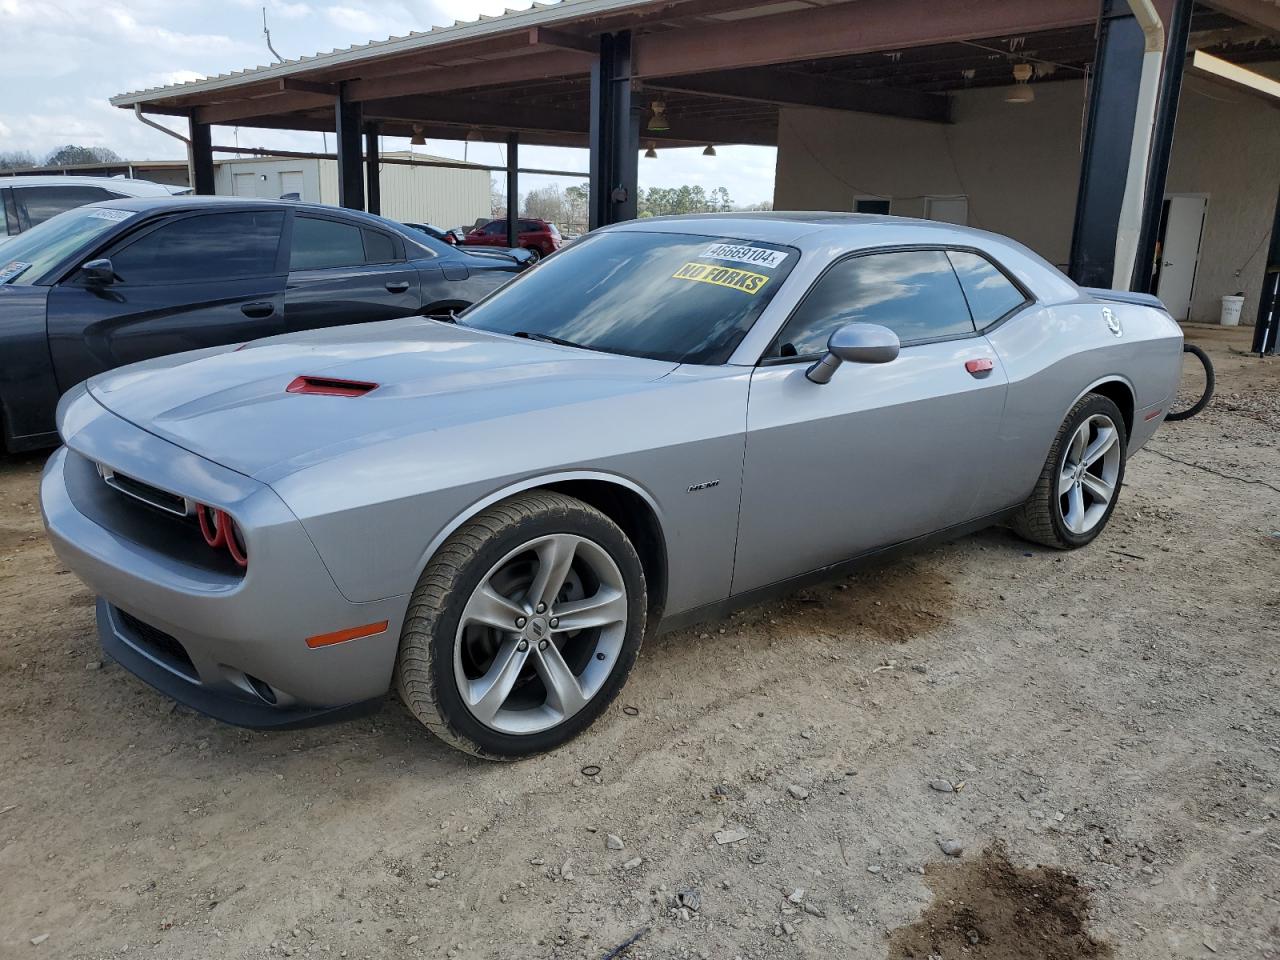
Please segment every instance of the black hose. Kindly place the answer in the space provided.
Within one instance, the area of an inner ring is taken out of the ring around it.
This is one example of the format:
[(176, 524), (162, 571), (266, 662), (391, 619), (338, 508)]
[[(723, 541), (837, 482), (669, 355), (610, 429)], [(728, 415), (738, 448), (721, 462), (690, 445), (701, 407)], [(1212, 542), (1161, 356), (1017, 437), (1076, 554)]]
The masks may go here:
[(1179, 421), (1189, 419), (1201, 412), (1213, 396), (1216, 382), (1214, 369), (1208, 355), (1200, 348), (1194, 345), (1184, 343), (1183, 351), (1192, 354), (1198, 358), (1203, 366), (1205, 374), (1205, 388), (1197, 402), (1185, 410), (1178, 411), (1170, 410), (1166, 417), (1167, 421)]

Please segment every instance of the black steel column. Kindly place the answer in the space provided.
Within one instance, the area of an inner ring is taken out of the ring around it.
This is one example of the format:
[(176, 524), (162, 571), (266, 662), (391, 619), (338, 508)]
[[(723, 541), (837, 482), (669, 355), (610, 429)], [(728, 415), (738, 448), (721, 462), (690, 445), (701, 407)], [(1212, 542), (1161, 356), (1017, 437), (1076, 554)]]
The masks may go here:
[(378, 129), (376, 124), (368, 124), (365, 128), (365, 165), (367, 193), (367, 211), (374, 214), (380, 214), (380, 155), (378, 137)]
[(1194, 0), (1174, 0), (1171, 21), (1166, 27), (1166, 46), (1145, 191), (1143, 217), (1130, 290), (1150, 293), (1155, 263), (1155, 253), (1163, 207), (1168, 170), (1173, 143)]
[(1252, 350), (1260, 355), (1266, 354), (1280, 355), (1280, 196), (1278, 196), (1257, 318)]
[(590, 172), (589, 225), (591, 229), (636, 218), (639, 134), (639, 111), (633, 108), (631, 85), (631, 35), (629, 30), (600, 36), (600, 53), (591, 70)]
[(347, 101), (344, 96), (345, 90), (341, 88), (335, 103), (336, 141), (338, 176), (338, 202), (342, 207), (364, 210), (364, 197), (361, 136), (362, 128), (360, 103)]
[(1069, 274), (1081, 286), (1108, 287), (1112, 285), (1118, 227), (1125, 194), (1146, 39), (1126, 0), (1103, 0), (1089, 101), (1085, 140), (1071, 248)]
[(189, 122), (189, 132), (191, 160), (192, 181), (190, 185), (195, 193), (201, 195), (214, 195), (215, 189), (214, 170), (211, 145), (211, 127), (192, 118)]
[(513, 132), (507, 134), (506, 142), (507, 150), (506, 184), (507, 200), (507, 234), (508, 246), (513, 248), (518, 246), (519, 224), (519, 192), (518, 159), (519, 140), (517, 134)]

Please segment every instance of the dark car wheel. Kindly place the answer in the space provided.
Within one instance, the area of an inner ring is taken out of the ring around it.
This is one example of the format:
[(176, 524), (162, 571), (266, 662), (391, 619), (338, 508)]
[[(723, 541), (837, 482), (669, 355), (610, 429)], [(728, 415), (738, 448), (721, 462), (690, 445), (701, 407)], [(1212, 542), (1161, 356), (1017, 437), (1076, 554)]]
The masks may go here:
[(583, 732), (615, 698), (636, 659), (645, 629), (647, 602), (644, 573), (636, 551), (621, 529), (602, 513), (576, 499), (550, 491), (533, 491), (502, 501), (471, 520), (450, 537), (427, 566), (410, 601), (397, 662), (397, 687), (406, 705), (435, 735), (461, 750), (491, 760), (513, 760), (551, 750)]
[(1097, 394), (1089, 394), (1076, 403), (1066, 418), (1052, 446), (1033, 493), (1014, 518), (1013, 527), (1020, 536), (1034, 542), (1061, 549), (1078, 548), (1091, 542), (1105, 527), (1115, 507), (1123, 480), (1126, 458), (1127, 436), (1123, 416), (1114, 401)]
[(541, 250), (536, 247), (527, 247), (523, 248), (530, 254), (530, 263), (536, 263), (541, 259), (543, 255)]

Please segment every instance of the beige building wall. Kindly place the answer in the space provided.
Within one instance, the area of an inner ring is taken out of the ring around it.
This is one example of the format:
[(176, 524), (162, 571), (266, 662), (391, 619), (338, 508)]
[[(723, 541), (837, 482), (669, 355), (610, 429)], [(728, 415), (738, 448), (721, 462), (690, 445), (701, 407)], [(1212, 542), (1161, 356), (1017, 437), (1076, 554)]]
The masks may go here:
[[(1191, 319), (1203, 322), (1216, 322), (1220, 313), (1220, 296), (1244, 291), (1246, 298), (1241, 323), (1252, 325), (1256, 320), (1280, 181), (1280, 104), (1197, 77), (1186, 77), (1167, 184), (1167, 193), (1208, 194), (1200, 261), (1192, 296)], [(1274, 67), (1265, 71), (1274, 75), (1280, 72)]]
[[(1029, 104), (1004, 103), (1005, 89), (991, 88), (960, 92), (954, 97), (954, 124), (944, 125), (828, 110), (787, 108), (781, 111), (774, 208), (852, 210), (857, 197), (888, 197), (894, 215), (925, 216), (929, 198), (968, 197), (968, 224), (1014, 237), (1061, 267), (1068, 262), (1078, 178), (1086, 91), (1083, 81), (1036, 83), (1036, 100)], [(1280, 183), (1280, 110), (1255, 96), (1190, 76), (1185, 81), (1167, 192), (1208, 194), (1209, 201), (1190, 319), (1216, 322), (1222, 295), (1245, 290), (1247, 323), (1260, 293), (1267, 237)]]
[[(487, 170), (418, 166), (383, 162), (380, 169), (381, 214), (393, 220), (434, 223), (445, 228), (471, 224), (478, 218), (487, 217), (490, 210), (490, 178)], [(338, 203), (337, 163), (333, 159), (269, 157), (218, 161), (215, 170), (215, 192), (220, 195), (277, 198), (288, 192), (299, 192), (303, 201), (334, 205)], [(390, 154), (405, 157), (409, 154)]]

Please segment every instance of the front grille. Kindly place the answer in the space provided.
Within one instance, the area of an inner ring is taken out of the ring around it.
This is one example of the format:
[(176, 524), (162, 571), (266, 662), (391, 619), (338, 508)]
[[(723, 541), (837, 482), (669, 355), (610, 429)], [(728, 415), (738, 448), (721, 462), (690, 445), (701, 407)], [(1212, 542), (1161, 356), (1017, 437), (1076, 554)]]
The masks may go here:
[(116, 608), (120, 621), (131, 633), (130, 639), (138, 646), (174, 671), (193, 681), (199, 682), (199, 677), (193, 662), (180, 642), (170, 635), (138, 619), (125, 611)]
[(126, 475), (115, 472), (109, 468), (99, 465), (99, 472), (106, 484), (124, 494), (165, 512), (185, 517), (191, 514), (190, 505), (185, 498)]

